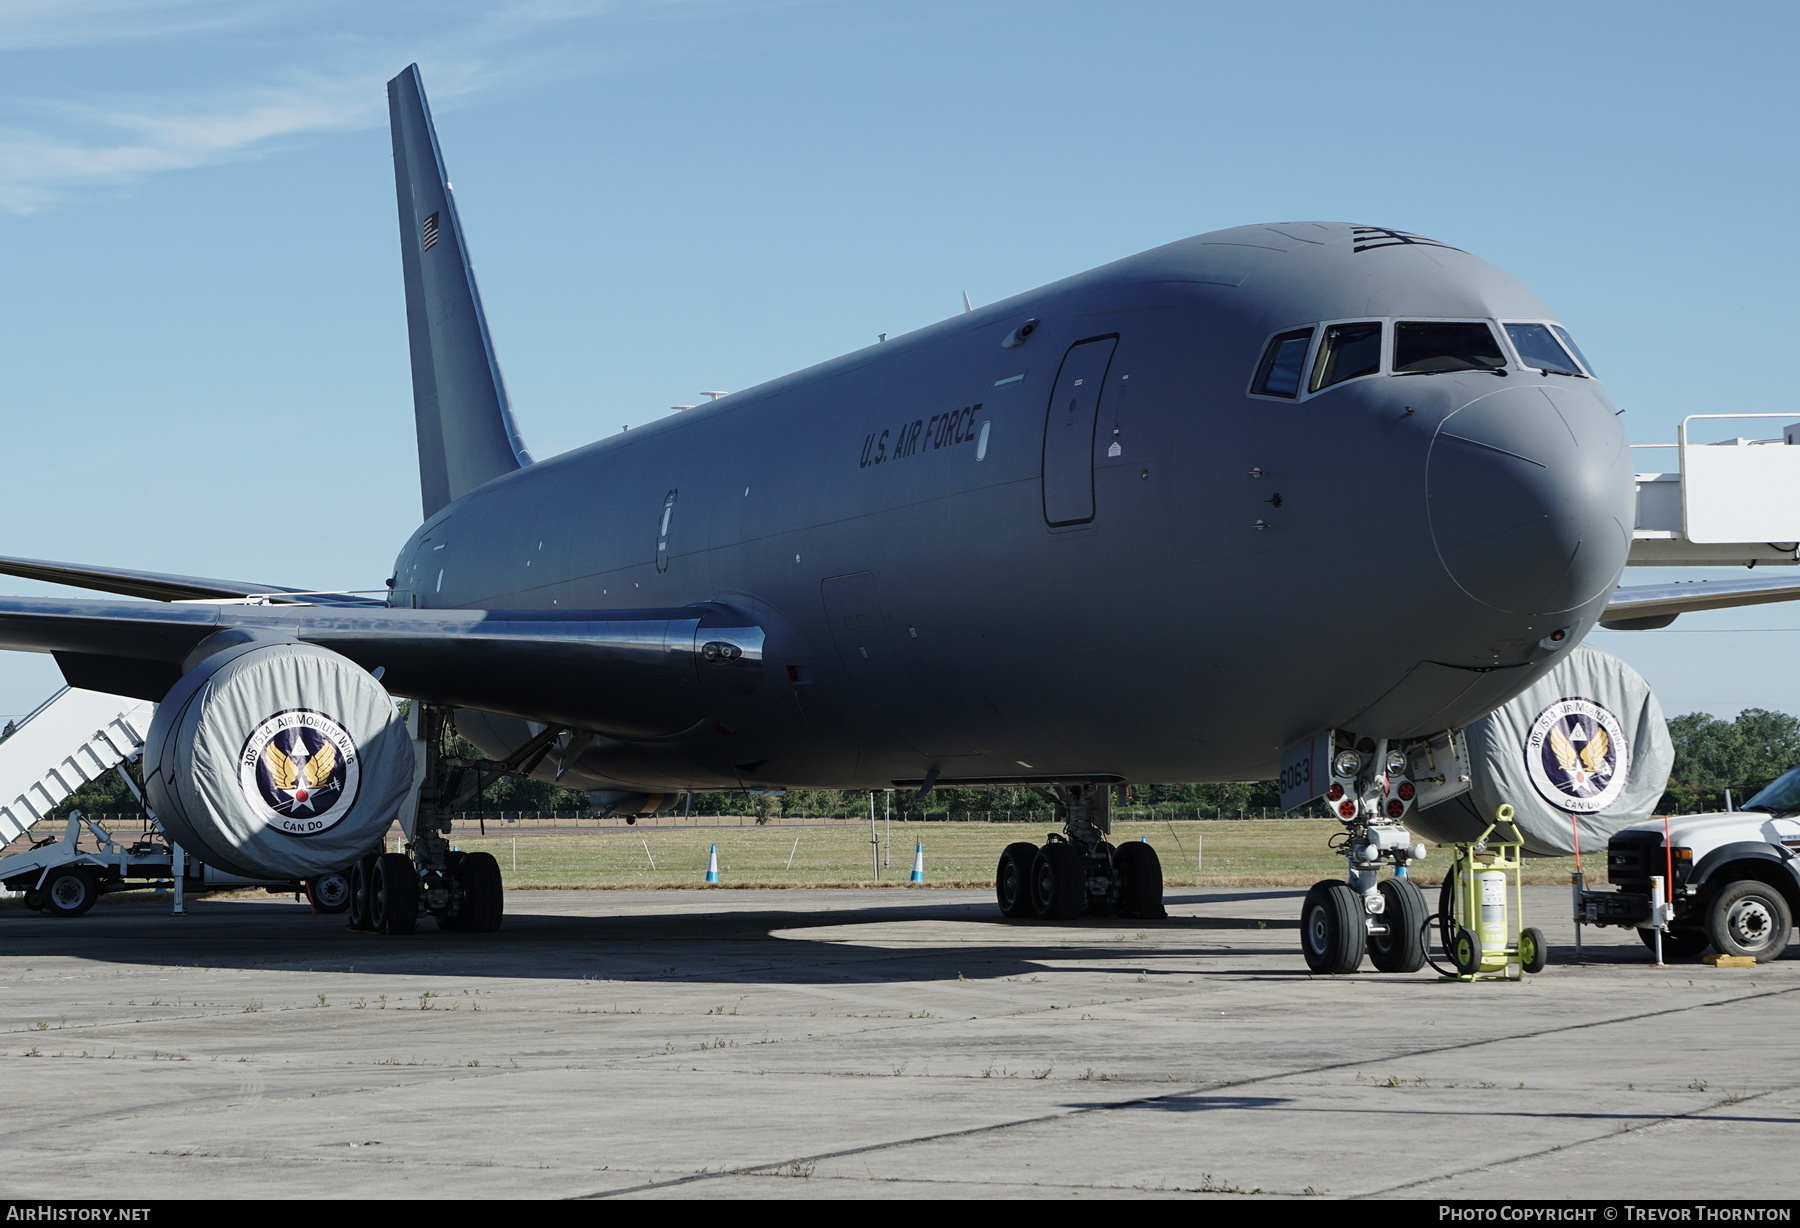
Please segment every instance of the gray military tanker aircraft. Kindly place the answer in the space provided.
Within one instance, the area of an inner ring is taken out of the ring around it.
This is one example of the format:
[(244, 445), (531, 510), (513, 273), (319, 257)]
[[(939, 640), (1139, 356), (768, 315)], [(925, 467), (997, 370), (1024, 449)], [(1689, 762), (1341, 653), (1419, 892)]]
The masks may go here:
[[(681, 790), (810, 787), (861, 790), (1022, 783), (1053, 795), (1066, 821), (1062, 838), (1008, 847), (996, 875), (1007, 917), (1069, 918), (1089, 909), (1162, 916), (1160, 868), (1149, 845), (1108, 841), (1111, 787), (1121, 783), (1282, 778), (1285, 803), (1330, 799), (1370, 867), (1412, 856), (1403, 819), (1443, 778), (1428, 766), (1456, 748), (1452, 732), (1523, 691), (1604, 617), (1653, 619), (1733, 600), (1730, 584), (1615, 593), (1631, 540), (1634, 474), (1616, 407), (1556, 315), (1511, 277), (1457, 247), (1396, 229), (1316, 221), (1244, 226), (1169, 243), (554, 457), (533, 461), (514, 422), (416, 66), (389, 83), (424, 520), (401, 548), (385, 598), (23, 559), (0, 560), (0, 571), (149, 600), (0, 599), (0, 648), (52, 653), (70, 685), (160, 701), (144, 763), (151, 803), (166, 830), (210, 864), (289, 877), (352, 866), (360, 925), (406, 933), (427, 913), (447, 929), (490, 930), (500, 924), (500, 874), (492, 858), (449, 848), (449, 817), (482, 771), (525, 772), (604, 795), (614, 812), (656, 812)], [(1381, 893), (1353, 857), (1351, 883), (1307, 913), (1326, 946), (1379, 948), (1377, 964), (1417, 968), (1417, 938), (1383, 927)], [(371, 854), (397, 815), (407, 831), (407, 853)], [(489, 757), (476, 764), (447, 753), (452, 724)], [(410, 737), (389, 696), (415, 700)]]

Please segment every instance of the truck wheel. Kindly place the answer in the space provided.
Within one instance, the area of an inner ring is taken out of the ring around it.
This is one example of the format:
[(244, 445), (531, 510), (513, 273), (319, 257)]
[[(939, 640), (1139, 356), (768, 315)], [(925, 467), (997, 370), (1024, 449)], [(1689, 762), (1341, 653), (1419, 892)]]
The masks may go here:
[[(1677, 929), (1664, 932), (1662, 943), (1665, 960), (1695, 960), (1708, 949), (1710, 943), (1705, 931), (1685, 929)], [(1637, 933), (1646, 948), (1654, 952), (1656, 940), (1656, 931), (1649, 929), (1639, 929)]]
[(1725, 887), (1708, 907), (1706, 929), (1711, 945), (1722, 954), (1752, 957), (1760, 963), (1778, 958), (1788, 945), (1793, 922), (1785, 900), (1779, 890), (1758, 880), (1740, 880)]
[(1324, 880), (1310, 888), (1303, 904), (1301, 923), (1302, 948), (1307, 965), (1314, 973), (1340, 975), (1356, 972), (1363, 957), (1367, 936), (1362, 899), (1344, 881)]
[(1006, 846), (1001, 855), (996, 869), (996, 897), (1001, 914), (1010, 919), (1029, 918), (1032, 914), (1029, 882), (1032, 864), (1037, 852), (1037, 846), (1028, 842), (1015, 842)]
[(42, 911), (45, 906), (45, 896), (41, 890), (34, 888), (27, 890), (24, 894), (24, 903), (27, 908), (36, 911)]
[(348, 910), (351, 903), (351, 890), (348, 878), (344, 873), (335, 872), (314, 877), (305, 881), (306, 894), (314, 910), (322, 914), (339, 914)]
[(1386, 972), (1413, 973), (1423, 967), (1426, 953), (1422, 933), (1427, 914), (1427, 907), (1421, 890), (1411, 879), (1395, 877), (1381, 880), (1376, 886), (1384, 901), (1383, 919), (1389, 932), (1384, 935), (1370, 934), (1367, 940), (1369, 958), (1378, 970)]
[(71, 917), (82, 915), (94, 906), (99, 893), (95, 878), (86, 868), (79, 866), (65, 866), (52, 872), (43, 885), (44, 911), (54, 916)]

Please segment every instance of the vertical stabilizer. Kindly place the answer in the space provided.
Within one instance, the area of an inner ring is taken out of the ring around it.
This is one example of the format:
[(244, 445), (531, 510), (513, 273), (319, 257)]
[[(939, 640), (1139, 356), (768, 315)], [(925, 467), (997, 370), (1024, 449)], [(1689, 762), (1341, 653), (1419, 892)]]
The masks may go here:
[(452, 500), (495, 478), (531, 462), (517, 430), (495, 355), (417, 65), (411, 65), (388, 84), (424, 515), (428, 518)]

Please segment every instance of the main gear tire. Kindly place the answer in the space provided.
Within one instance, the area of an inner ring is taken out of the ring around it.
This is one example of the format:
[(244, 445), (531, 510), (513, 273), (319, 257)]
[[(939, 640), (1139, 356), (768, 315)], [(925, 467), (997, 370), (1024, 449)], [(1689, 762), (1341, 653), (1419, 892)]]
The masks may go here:
[(1007, 845), (1001, 854), (997, 865), (995, 882), (998, 907), (1003, 916), (1010, 919), (1025, 919), (1033, 916), (1030, 886), (1030, 879), (1033, 862), (1039, 847), (1028, 842), (1015, 842)]
[(1038, 920), (1053, 921), (1070, 920), (1080, 916), (1086, 904), (1086, 886), (1081, 857), (1070, 844), (1062, 842), (1052, 842), (1039, 849), (1034, 857), (1030, 878), (1030, 894), (1033, 914)]
[(499, 929), (503, 918), (504, 904), (503, 879), (497, 860), (488, 852), (467, 853), (457, 870), (463, 888), (464, 905), (462, 927), (468, 933), (489, 933)]
[(1421, 890), (1410, 878), (1391, 877), (1380, 881), (1376, 886), (1384, 904), (1383, 920), (1388, 932), (1384, 934), (1370, 934), (1367, 941), (1368, 954), (1373, 965), (1382, 972), (1413, 973), (1424, 967), (1426, 955), (1423, 931), (1427, 915), (1427, 905)]
[(72, 865), (53, 870), (42, 886), (44, 901), (42, 910), (53, 916), (72, 917), (83, 915), (94, 906), (100, 893), (98, 883), (92, 872), (84, 866)]
[(1163, 903), (1163, 877), (1159, 856), (1153, 846), (1145, 842), (1133, 841), (1116, 846), (1113, 853), (1114, 868), (1120, 880), (1119, 907), (1124, 917), (1148, 920), (1164, 919), (1168, 916)]
[(1301, 935), (1303, 954), (1310, 971), (1326, 975), (1343, 975), (1358, 971), (1365, 950), (1367, 931), (1361, 898), (1344, 881), (1324, 879), (1309, 889), (1302, 908)]
[(408, 935), (416, 932), (419, 900), (419, 880), (411, 859), (403, 853), (384, 853), (375, 860), (372, 890), (372, 922), (375, 930), (391, 935)]
[(373, 917), (373, 887), (375, 855), (371, 854), (360, 859), (351, 866), (349, 873), (351, 892), (348, 926), (351, 930), (369, 932), (376, 928)]
[(1719, 892), (1707, 909), (1706, 929), (1710, 943), (1720, 954), (1751, 957), (1763, 963), (1779, 958), (1789, 943), (1793, 922), (1787, 903), (1779, 889), (1759, 880), (1747, 879), (1731, 883)]

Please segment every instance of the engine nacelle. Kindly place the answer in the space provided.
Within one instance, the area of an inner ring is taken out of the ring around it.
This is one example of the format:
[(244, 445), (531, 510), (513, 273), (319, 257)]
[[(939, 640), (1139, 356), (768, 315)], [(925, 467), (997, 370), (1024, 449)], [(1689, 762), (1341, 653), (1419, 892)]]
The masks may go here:
[[(1580, 645), (1522, 694), (1466, 728), (1470, 779), (1468, 792), (1412, 814), (1405, 822), (1415, 833), (1443, 842), (1474, 841), (1488, 825), (1500, 803), (1511, 804), (1528, 855), (1563, 856), (1574, 850), (1574, 825), (1579, 823), (1581, 847), (1602, 857), (1612, 833), (1648, 817), (1663, 794), (1675, 754), (1662, 710), (1648, 683), (1627, 662), (1598, 649)], [(1494, 838), (1511, 839), (1511, 833), (1502, 826)]]
[(290, 641), (255, 640), (224, 645), (192, 666), (161, 701), (149, 732), (143, 759), (147, 801), (168, 835), (207, 865), (250, 878), (303, 879), (344, 868), (378, 845), (414, 784), (415, 756), (410, 737), (386, 690), (360, 666), (327, 649)]
[(675, 792), (649, 794), (614, 790), (587, 791), (588, 801), (601, 812), (601, 817), (650, 815), (665, 813), (673, 809), (682, 794)]

